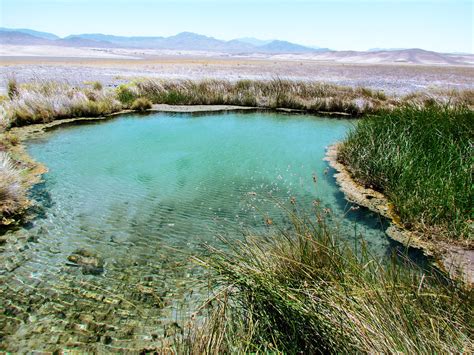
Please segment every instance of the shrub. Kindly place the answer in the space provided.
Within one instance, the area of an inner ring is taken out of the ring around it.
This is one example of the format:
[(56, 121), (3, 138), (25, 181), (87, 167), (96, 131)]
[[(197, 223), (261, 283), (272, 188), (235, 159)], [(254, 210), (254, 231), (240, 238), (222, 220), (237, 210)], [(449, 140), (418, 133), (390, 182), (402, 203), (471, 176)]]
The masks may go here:
[(119, 86), (118, 86), (116, 90), (117, 99), (123, 104), (127, 107), (129, 107), (137, 97), (138, 96), (134, 91), (130, 85), (127, 85), (123, 84)]
[(152, 104), (151, 101), (146, 98), (142, 98), (135, 99), (132, 104), (131, 107), (132, 110), (141, 111), (143, 112), (152, 108)]

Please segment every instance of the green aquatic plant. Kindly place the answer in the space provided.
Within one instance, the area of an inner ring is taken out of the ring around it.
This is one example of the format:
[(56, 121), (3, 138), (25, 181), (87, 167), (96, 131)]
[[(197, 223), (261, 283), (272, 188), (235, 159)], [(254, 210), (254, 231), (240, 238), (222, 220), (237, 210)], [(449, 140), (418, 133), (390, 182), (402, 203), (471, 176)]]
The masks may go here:
[(383, 192), (394, 205), (396, 210), (406, 227), (424, 231), (431, 230), (433, 235), (443, 235), (455, 239), (472, 238), (470, 222), (474, 196), (472, 168), (472, 148), (474, 141), (474, 111), (464, 106), (442, 106), (432, 103), (424, 108), (408, 106), (362, 120), (346, 138), (339, 152), (338, 159), (347, 166), (355, 178), (363, 184)]

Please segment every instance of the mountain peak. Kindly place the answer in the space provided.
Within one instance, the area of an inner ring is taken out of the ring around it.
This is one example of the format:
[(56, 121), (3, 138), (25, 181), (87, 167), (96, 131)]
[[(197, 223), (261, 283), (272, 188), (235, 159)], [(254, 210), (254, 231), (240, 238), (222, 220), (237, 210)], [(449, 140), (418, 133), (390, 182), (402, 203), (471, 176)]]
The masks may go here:
[(181, 32), (173, 36), (167, 37), (170, 38), (213, 38), (207, 36), (191, 32), (184, 31), (186, 32)]

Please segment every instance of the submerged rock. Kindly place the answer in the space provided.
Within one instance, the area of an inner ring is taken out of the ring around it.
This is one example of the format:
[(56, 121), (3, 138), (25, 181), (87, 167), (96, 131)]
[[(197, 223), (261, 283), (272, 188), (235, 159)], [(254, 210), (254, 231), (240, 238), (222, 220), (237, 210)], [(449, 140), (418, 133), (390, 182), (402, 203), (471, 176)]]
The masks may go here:
[(103, 266), (96, 267), (88, 265), (86, 265), (82, 267), (82, 273), (85, 275), (92, 275), (96, 276), (101, 275), (104, 271), (104, 270)]
[(81, 267), (83, 274), (88, 275), (93, 275), (98, 276), (104, 272), (104, 264), (102, 259), (95, 253), (91, 251), (84, 249), (78, 249), (72, 254), (68, 258), (68, 260), (77, 266)]

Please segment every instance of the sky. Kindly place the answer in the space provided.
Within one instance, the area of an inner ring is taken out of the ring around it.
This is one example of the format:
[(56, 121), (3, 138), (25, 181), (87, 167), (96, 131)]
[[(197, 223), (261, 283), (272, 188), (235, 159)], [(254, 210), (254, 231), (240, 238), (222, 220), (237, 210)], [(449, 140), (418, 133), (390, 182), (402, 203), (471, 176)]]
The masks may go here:
[(473, 34), (474, 0), (279, 0), (0, 0), (0, 27), (17, 28), (27, 28), (54, 33), (60, 36), (83, 33), (99, 33), (131, 36), (140, 35), (169, 36), (185, 31), (193, 32), (227, 40), (243, 37), (286, 40), (306, 45), (324, 47), (339, 50), (365, 50), (373, 48), (420, 48), (442, 52), (461, 52), (474, 53)]

